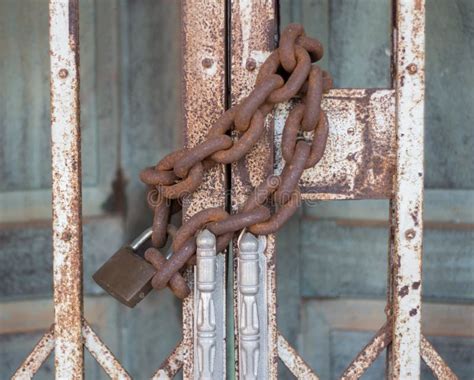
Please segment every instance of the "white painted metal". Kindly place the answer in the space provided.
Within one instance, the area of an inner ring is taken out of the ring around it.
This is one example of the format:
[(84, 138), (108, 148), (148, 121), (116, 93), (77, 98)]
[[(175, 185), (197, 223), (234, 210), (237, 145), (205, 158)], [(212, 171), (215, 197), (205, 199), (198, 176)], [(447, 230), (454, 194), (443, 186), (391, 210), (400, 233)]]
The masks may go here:
[(163, 380), (172, 379), (179, 371), (183, 367), (183, 363), (189, 358), (189, 350), (182, 340), (174, 350), (171, 354), (154, 374), (151, 378), (153, 380)]
[(52, 166), (53, 204), (53, 233), (55, 326), (54, 324), (56, 378), (61, 380), (72, 379), (81, 379), (83, 375), (83, 361), (82, 319), (83, 313), (82, 286), (82, 237), (81, 196), (80, 115), (79, 88), (79, 14), (78, 0), (50, 0), (49, 5), (50, 24), (51, 102)]
[(196, 241), (197, 245), (196, 257), (195, 286), (195, 304), (197, 309), (194, 314), (195, 338), (195, 379), (204, 380), (221, 379), (225, 374), (225, 278), (224, 274), (225, 262), (222, 256), (216, 256), (216, 237), (206, 229), (198, 234)]
[(50, 329), (40, 340), (36, 345), (33, 350), (27, 357), (22, 364), (12, 376), (11, 380), (27, 380), (32, 379), (41, 366), (51, 353), (54, 348), (54, 328), (52, 325)]
[(84, 344), (90, 353), (104, 370), (111, 379), (124, 380), (130, 380), (131, 376), (127, 372), (122, 366), (109, 349), (101, 340), (87, 323), (84, 320), (83, 328)]
[(266, 296), (266, 278), (265, 274), (266, 262), (264, 254), (266, 242), (265, 237), (257, 238), (250, 233), (243, 233), (238, 242), (238, 272), (237, 276), (238, 286), (238, 316), (239, 338), (239, 379), (246, 380), (266, 379), (267, 375), (267, 351), (265, 335), (267, 301)]
[(291, 372), (297, 379), (312, 380), (319, 380), (319, 378), (297, 353), (295, 351), (281, 334), (279, 332), (278, 337), (278, 354), (280, 359)]
[(395, 41), (396, 45), (396, 75), (395, 79), (397, 134), (397, 165), (394, 189), (393, 212), (392, 288), (392, 313), (393, 323), (390, 378), (403, 380), (420, 379), (421, 303), (421, 277), (423, 222), (422, 214), (423, 208), (424, 147), (424, 79), (425, 7), (424, 0), (397, 0), (396, 5)]

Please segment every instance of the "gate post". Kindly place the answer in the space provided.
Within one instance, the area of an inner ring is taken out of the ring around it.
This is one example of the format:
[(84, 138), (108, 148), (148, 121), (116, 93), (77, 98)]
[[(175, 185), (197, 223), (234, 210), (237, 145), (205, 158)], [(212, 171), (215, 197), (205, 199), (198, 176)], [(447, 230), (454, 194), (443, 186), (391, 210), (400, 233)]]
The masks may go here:
[(419, 379), (420, 375), (421, 307), (421, 279), (422, 257), (423, 220), (424, 142), (424, 102), (425, 10), (424, 0), (397, 0), (394, 5), (395, 11), (394, 41), (395, 45), (395, 72), (394, 83), (396, 100), (397, 150), (396, 170), (391, 208), (392, 212), (392, 222), (390, 260), (391, 275), (390, 298), (393, 324), (392, 343), (390, 354), (389, 375), (391, 379)]
[(79, 0), (49, 0), (50, 31), (51, 91), (52, 178), (53, 212), (52, 225), (53, 231), (54, 313), (55, 362), (57, 379), (82, 379), (84, 359), (82, 329), (83, 306), (82, 293), (82, 219), (80, 131), (79, 70)]

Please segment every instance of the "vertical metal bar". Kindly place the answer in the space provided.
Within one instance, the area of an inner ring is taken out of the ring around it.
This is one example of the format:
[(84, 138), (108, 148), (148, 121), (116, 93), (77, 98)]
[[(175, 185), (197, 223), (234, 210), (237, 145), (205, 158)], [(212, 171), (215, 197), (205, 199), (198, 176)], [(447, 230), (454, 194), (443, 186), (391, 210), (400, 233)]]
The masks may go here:
[(82, 326), (83, 305), (82, 296), (82, 245), (81, 182), (79, 77), (79, 11), (78, 0), (49, 0), (50, 31), (51, 108), (52, 158), (52, 177), (53, 215), (52, 219), (53, 237), (53, 253), (55, 324), (54, 332), (55, 340), (55, 362), (57, 379), (83, 379), (83, 349)]
[(225, 292), (224, 286), (225, 264), (224, 256), (216, 256), (216, 238), (210, 231), (204, 230), (198, 234), (196, 242), (197, 246), (197, 259), (195, 275), (195, 301), (196, 309), (194, 317), (195, 321), (195, 378), (201, 380), (218, 380), (225, 377)]
[[(189, 148), (194, 146), (205, 139), (209, 129), (217, 119), (225, 110), (225, 26), (226, 22), (225, 1), (217, 0), (182, 0), (183, 82), (183, 110), (184, 118), (185, 146)], [(218, 165), (207, 172), (201, 186), (190, 196), (183, 201), (183, 219), (186, 220), (200, 210), (211, 207), (218, 207), (225, 208), (226, 202), (226, 182), (225, 169), (224, 165)], [(194, 378), (194, 316), (194, 296), (190, 295), (183, 301), (183, 343), (188, 350), (189, 357), (183, 362), (183, 375), (185, 380)]]
[(250, 233), (245, 233), (238, 241), (238, 269), (237, 273), (238, 289), (238, 308), (237, 312), (239, 331), (239, 373), (241, 379), (250, 380), (263, 379), (267, 378), (267, 342), (265, 325), (267, 325), (266, 316), (266, 304), (265, 285), (266, 275), (265, 271), (266, 263), (264, 253), (267, 239), (262, 235), (258, 239)]
[[(242, 1), (230, 0), (231, 23), (230, 27), (231, 39), (230, 49), (231, 91), (231, 102), (233, 106), (246, 97), (254, 87), (256, 76), (261, 65), (275, 47), (278, 29), (276, 14), (277, 5), (275, 0), (261, 1)], [(273, 173), (273, 121), (271, 115), (267, 121), (265, 134), (245, 158), (232, 165), (232, 211), (237, 213), (254, 187), (261, 183), (268, 175)], [(260, 333), (266, 337), (265, 341), (261, 341), (261, 345), (266, 347), (266, 353), (267, 371), (266, 378), (273, 379), (277, 377), (278, 352), (277, 347), (276, 296), (275, 235), (269, 235), (266, 239), (265, 255), (267, 264), (263, 270), (266, 282), (261, 286), (266, 295), (266, 309), (260, 317), (267, 321), (266, 325), (261, 325)], [(234, 258), (234, 313), (238, 312), (238, 287), (236, 275), (238, 271), (236, 258)], [(235, 314), (236, 354), (239, 352), (239, 316)], [(237, 355), (235, 367), (238, 374), (240, 359)], [(237, 248), (236, 241), (233, 248)]]
[(397, 0), (395, 12), (396, 21), (395, 34), (396, 53), (395, 64), (396, 111), (397, 127), (397, 164), (393, 203), (392, 236), (391, 261), (392, 267), (391, 290), (392, 314), (393, 322), (390, 375), (392, 379), (420, 379), (420, 355), (421, 283), (422, 249), (423, 225), (422, 214), (423, 200), (424, 154), (423, 150), (424, 138), (424, 51), (425, 7), (424, 0)]

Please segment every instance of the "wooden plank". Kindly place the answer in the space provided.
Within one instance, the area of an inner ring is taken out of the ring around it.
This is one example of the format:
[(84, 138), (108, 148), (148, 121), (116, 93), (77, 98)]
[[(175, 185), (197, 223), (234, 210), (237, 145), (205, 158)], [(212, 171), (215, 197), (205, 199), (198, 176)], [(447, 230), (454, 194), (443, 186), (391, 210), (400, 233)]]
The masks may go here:
[(121, 164), (126, 183), (121, 185), (125, 188), (126, 204), (126, 239), (132, 240), (146, 228), (150, 226), (152, 221), (152, 214), (146, 203), (146, 187), (139, 179), (140, 170), (156, 163), (165, 155), (182, 144), (178, 142), (183, 130), (180, 102), (181, 98), (181, 47), (180, 2), (161, 0), (120, 1), (120, 24), (121, 62), (120, 83), (121, 87), (120, 152)]
[[(339, 378), (344, 369), (384, 322), (386, 318), (384, 300), (347, 299), (331, 300), (323, 300), (309, 299), (304, 302), (301, 309), (303, 333), (300, 339), (301, 352), (303, 356), (322, 378)], [(469, 378), (474, 366), (472, 362), (472, 350), (474, 343), (472, 313), (473, 305), (458, 305), (434, 303), (423, 303), (423, 332), (429, 339), (451, 367), (462, 378)], [(373, 380), (384, 378), (385, 368), (384, 355), (380, 355), (374, 364), (368, 369), (363, 378)], [(426, 366), (422, 365), (422, 378), (430, 378), (429, 371)], [(468, 336), (464, 336), (468, 330)]]
[(330, 37), (328, 47), (330, 58), (329, 70), (334, 78), (336, 87), (370, 88), (374, 87), (383, 88), (390, 87), (391, 83), (390, 75), (391, 43), (390, 29), (391, 21), (391, 0), (330, 0)]
[[(182, 132), (180, 99), (181, 61), (181, 47), (180, 2), (164, 0), (116, 1), (119, 6), (120, 23), (121, 69), (120, 75), (121, 99), (120, 115), (121, 161), (126, 184), (122, 184), (126, 197), (124, 221), (125, 226), (120, 245), (132, 240), (152, 223), (152, 213), (146, 203), (146, 187), (140, 182), (138, 174), (140, 170), (155, 163), (170, 151), (179, 146), (178, 139)], [(124, 365), (136, 379), (147, 379), (156, 371), (159, 364), (167, 357), (181, 338), (181, 304), (169, 290), (159, 292), (153, 291), (133, 310), (122, 308), (120, 314), (120, 323), (121, 349)]]
[[(314, 308), (330, 325), (331, 329), (356, 331), (376, 331), (378, 327), (382, 326), (386, 319), (385, 310), (385, 303), (383, 300), (365, 299), (343, 299), (309, 299), (304, 302), (304, 308)], [(422, 327), (424, 335), (435, 336), (453, 336), (470, 338), (474, 338), (474, 321), (471, 316), (474, 314), (474, 305), (464, 304), (454, 304), (425, 302), (423, 306), (423, 316)]]
[[(443, 190), (425, 189), (424, 220), (427, 225), (443, 224), (448, 228), (454, 229), (463, 227), (472, 228), (468, 225), (474, 224), (474, 191), (470, 190)], [(363, 223), (369, 221), (387, 222), (389, 218), (388, 200), (362, 200), (352, 201), (350, 200), (345, 202), (320, 202), (314, 203), (310, 201), (306, 202), (305, 215), (319, 220), (334, 219), (353, 221)]]
[[(303, 297), (363, 297), (368, 298), (383, 297), (386, 293), (387, 266), (386, 254), (388, 233), (386, 226), (381, 225), (377, 227), (345, 224), (328, 221), (312, 221), (307, 219), (302, 222), (302, 234), (301, 291)], [(472, 252), (474, 237), (472, 230), (441, 230), (428, 228), (425, 232), (423, 274), (424, 284), (423, 295), (425, 300), (468, 303), (474, 300), (474, 259)]]
[[(426, 2), (426, 53), (428, 58), (426, 62), (426, 135), (425, 139), (426, 165), (425, 186), (429, 188), (450, 189), (474, 189), (474, 177), (472, 168), (474, 167), (474, 132), (472, 114), (472, 104), (474, 104), (474, 65), (472, 64), (474, 55), (474, 2), (470, 0), (447, 1), (443, 0), (431, 0)], [(450, 53), (446, 54), (447, 49)]]
[[(52, 269), (52, 252), (51, 229), (48, 222), (25, 225), (1, 225), (0, 232), (0, 244), (1, 248), (0, 261), (0, 299), (5, 299), (48, 296), (52, 293), (51, 283)], [(117, 249), (123, 244), (123, 226), (120, 217), (106, 217), (102, 218), (84, 220), (84, 255), (86, 259), (84, 265), (84, 293), (89, 294), (103, 294), (103, 290), (93, 282), (91, 276), (100, 265)]]

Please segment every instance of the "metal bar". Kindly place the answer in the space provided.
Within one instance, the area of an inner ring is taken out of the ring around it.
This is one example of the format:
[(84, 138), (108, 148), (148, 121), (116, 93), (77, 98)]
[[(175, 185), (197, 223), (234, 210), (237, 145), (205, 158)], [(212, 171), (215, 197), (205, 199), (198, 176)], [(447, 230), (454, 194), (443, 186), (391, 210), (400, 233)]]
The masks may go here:
[(392, 206), (392, 242), (390, 264), (391, 272), (391, 300), (393, 326), (389, 374), (391, 379), (419, 379), (420, 375), (421, 266), (422, 256), (423, 221), (422, 217), (423, 197), (424, 117), (424, 55), (425, 5), (423, 0), (397, 0), (395, 6), (395, 75), (397, 138), (397, 163)]
[(372, 364), (391, 341), (391, 324), (385, 323), (382, 328), (378, 331), (370, 341), (360, 352), (347, 368), (341, 376), (341, 380), (352, 380), (359, 379)]
[(53, 255), (55, 322), (54, 326), (56, 379), (83, 379), (83, 350), (82, 327), (83, 306), (82, 295), (82, 244), (81, 185), (80, 125), (79, 78), (79, 9), (78, 0), (49, 0), (50, 31), (51, 109), (52, 155), (52, 175), (53, 217), (52, 221), (53, 235)]
[(183, 367), (183, 363), (189, 358), (189, 354), (187, 346), (181, 341), (174, 350), (169, 356), (162, 364), (160, 367), (154, 374), (151, 378), (151, 380), (159, 380), (172, 379), (179, 371)]
[(319, 380), (319, 378), (312, 370), (309, 366), (290, 345), (282, 335), (278, 332), (278, 351), (279, 357), (285, 365), (290, 371), (297, 379), (310, 380)]
[(109, 376), (112, 379), (129, 380), (131, 377), (118, 361), (110, 350), (95, 333), (85, 320), (83, 323), (83, 333), (85, 346), (90, 353)]
[[(344, 199), (362, 199), (391, 198), (393, 185), (392, 180), (395, 170), (396, 162), (395, 91), (390, 89), (336, 89), (329, 92), (323, 99), (322, 106), (326, 111), (330, 126), (330, 131), (324, 156), (315, 167), (305, 170), (299, 184), (302, 192), (303, 199), (309, 201)], [(281, 139), (284, 126), (292, 103), (280, 105), (275, 115), (275, 153), (276, 173), (280, 173), (284, 164), (281, 154)]]
[(216, 237), (206, 229), (199, 233), (196, 240), (197, 248), (196, 256), (195, 287), (195, 300), (196, 310), (194, 315), (195, 341), (195, 364), (196, 378), (200, 380), (222, 379), (225, 375), (225, 353), (226, 349), (225, 340), (225, 259), (222, 255), (216, 256)]
[(15, 372), (11, 379), (14, 380), (27, 380), (32, 379), (41, 366), (44, 362), (50, 355), (54, 348), (54, 326), (51, 326), (48, 332), (43, 335), (30, 354), (26, 358), (20, 366)]
[(437, 379), (448, 380), (457, 380), (458, 378), (444, 361), (427, 339), (423, 335), (421, 338), (421, 356), (423, 360), (432, 371)]
[[(225, 2), (216, 0), (182, 0), (183, 83), (183, 102), (185, 142), (185, 147), (191, 147), (204, 140), (210, 127), (225, 110), (225, 25), (226, 21)], [(226, 202), (226, 183), (225, 169), (224, 165), (219, 165), (207, 172), (202, 184), (197, 191), (183, 201), (183, 219), (186, 220), (200, 210), (211, 207), (218, 207), (225, 208)], [(194, 356), (193, 344), (194, 340), (193, 316), (194, 312), (194, 296), (190, 295), (183, 301), (183, 344), (187, 346), (192, 359)], [(183, 375), (185, 380), (194, 378), (194, 359), (183, 362)], [(192, 280), (194, 276), (188, 276)]]
[[(276, 14), (277, 5), (275, 0), (263, 1), (242, 1), (230, 0), (231, 23), (230, 28), (230, 54), (231, 103), (234, 105), (244, 99), (254, 87), (255, 82), (259, 67), (268, 56), (275, 49), (278, 30)], [(232, 184), (231, 189), (232, 205), (232, 212), (238, 211), (254, 187), (263, 181), (269, 174), (273, 174), (273, 121), (271, 115), (267, 120), (265, 133), (245, 158), (232, 165)], [(265, 255), (267, 264), (262, 270), (265, 277), (264, 291), (266, 295), (266, 310), (262, 310), (260, 317), (268, 322), (261, 328), (260, 333), (266, 335), (266, 340), (260, 343), (267, 348), (267, 369), (266, 378), (273, 379), (277, 377), (278, 354), (277, 349), (276, 296), (275, 235), (267, 236)], [(236, 377), (239, 377), (239, 332), (238, 303), (237, 258), (234, 257), (234, 311), (236, 352), (237, 356), (235, 361)], [(237, 242), (234, 241), (235, 252), (237, 252)]]
[(240, 378), (247, 380), (267, 378), (267, 347), (265, 343), (267, 340), (265, 327), (266, 323), (266, 278), (265, 274), (266, 260), (264, 253), (267, 239), (263, 236), (256, 237), (250, 233), (245, 233), (238, 239), (238, 261), (237, 272), (238, 292), (237, 296), (238, 304), (237, 314), (239, 330), (239, 370)]

